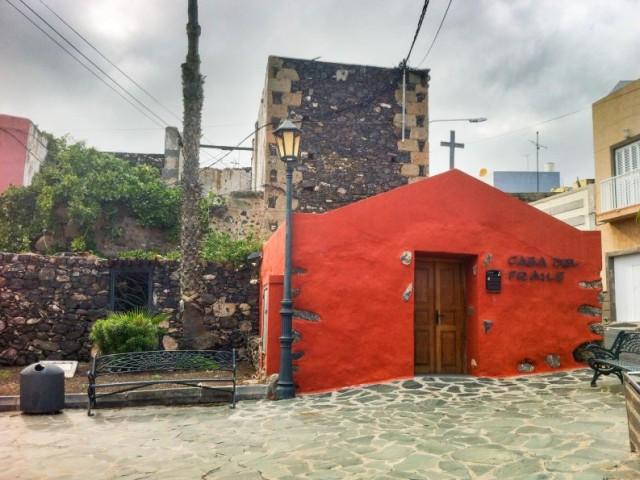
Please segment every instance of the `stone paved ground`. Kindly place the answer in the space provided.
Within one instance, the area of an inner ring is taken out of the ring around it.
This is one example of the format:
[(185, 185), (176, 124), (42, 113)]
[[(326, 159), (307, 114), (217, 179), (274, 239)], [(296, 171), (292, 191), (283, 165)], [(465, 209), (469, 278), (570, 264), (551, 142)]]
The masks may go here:
[(22, 416), (16, 413), (0, 415), (0, 479), (235, 479), (426, 479), (467, 478), (640, 479), (640, 457), (629, 453), (623, 395), (616, 379), (604, 378), (599, 389), (589, 388), (587, 371), (502, 380), (462, 377), (425, 377), (279, 402), (241, 402), (235, 411), (226, 407), (150, 407), (98, 411), (97, 416), (89, 419), (84, 412), (70, 410), (58, 416)]

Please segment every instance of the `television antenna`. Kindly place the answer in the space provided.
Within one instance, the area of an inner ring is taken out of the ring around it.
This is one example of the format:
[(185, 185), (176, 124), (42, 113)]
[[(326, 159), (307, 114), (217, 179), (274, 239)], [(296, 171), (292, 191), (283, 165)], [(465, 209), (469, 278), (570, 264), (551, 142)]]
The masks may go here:
[(536, 146), (536, 192), (540, 191), (539, 186), (540, 188), (539, 181), (539, 152), (541, 148), (548, 149), (548, 147), (539, 143), (539, 131), (536, 131), (536, 138), (535, 143), (532, 139), (528, 141)]

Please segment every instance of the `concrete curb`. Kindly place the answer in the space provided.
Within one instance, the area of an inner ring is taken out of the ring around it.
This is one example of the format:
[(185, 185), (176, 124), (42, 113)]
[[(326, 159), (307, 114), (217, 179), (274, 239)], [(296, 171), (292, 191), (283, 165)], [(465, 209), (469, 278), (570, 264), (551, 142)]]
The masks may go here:
[[(156, 405), (170, 406), (175, 405), (187, 405), (221, 403), (229, 403), (230, 394), (229, 393), (191, 387), (185, 388), (176, 388), (160, 390), (139, 390), (118, 394), (98, 400), (98, 409), (105, 408), (117, 408), (133, 406)], [(241, 385), (237, 387), (236, 396), (236, 401), (265, 399), (267, 394), (267, 385), (259, 384), (255, 385)], [(70, 393), (65, 395), (65, 408), (87, 408), (87, 394)], [(0, 412), (20, 411), (20, 396), (0, 396)]]

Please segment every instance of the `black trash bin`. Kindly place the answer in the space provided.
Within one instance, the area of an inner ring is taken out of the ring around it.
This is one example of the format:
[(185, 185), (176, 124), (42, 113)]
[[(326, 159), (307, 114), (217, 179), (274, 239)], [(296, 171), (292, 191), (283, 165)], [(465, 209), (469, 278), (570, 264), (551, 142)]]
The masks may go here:
[(35, 414), (60, 412), (64, 407), (65, 396), (64, 385), (64, 373), (63, 369), (55, 365), (45, 365), (37, 363), (29, 366), (22, 370), (20, 376), (20, 408), (23, 413), (31, 413)]

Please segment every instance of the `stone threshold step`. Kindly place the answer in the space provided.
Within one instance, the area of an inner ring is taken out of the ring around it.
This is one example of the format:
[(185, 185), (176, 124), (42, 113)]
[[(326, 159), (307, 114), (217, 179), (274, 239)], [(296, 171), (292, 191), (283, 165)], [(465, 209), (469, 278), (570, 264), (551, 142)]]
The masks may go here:
[[(185, 388), (175, 388), (159, 390), (139, 390), (117, 394), (104, 398), (98, 399), (97, 409), (106, 408), (117, 408), (133, 406), (156, 405), (163, 405), (167, 406), (220, 403), (229, 403), (230, 393), (190, 387)], [(236, 401), (266, 399), (268, 385), (260, 384), (255, 385), (241, 385), (237, 387), (236, 396)], [(87, 394), (70, 393), (65, 395), (65, 408), (87, 408)], [(20, 396), (0, 396), (0, 412), (15, 411), (20, 411)]]

